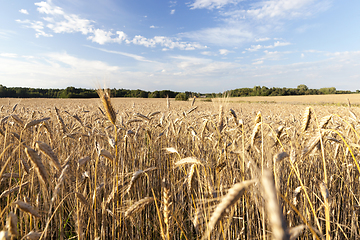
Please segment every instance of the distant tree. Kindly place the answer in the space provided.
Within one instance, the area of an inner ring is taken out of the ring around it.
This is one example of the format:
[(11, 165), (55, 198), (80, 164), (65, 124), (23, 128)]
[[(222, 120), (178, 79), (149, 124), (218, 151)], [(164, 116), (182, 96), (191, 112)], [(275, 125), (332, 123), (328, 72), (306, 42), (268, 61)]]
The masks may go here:
[(336, 89), (335, 87), (332, 87), (328, 88), (320, 88), (319, 91), (324, 94), (334, 94), (336, 93)]
[(176, 95), (175, 100), (180, 101), (187, 101), (188, 100), (188, 96), (184, 93), (180, 93)]
[(298, 94), (298, 95), (302, 95), (307, 94), (305, 93), (309, 90), (307, 86), (303, 84), (297, 86)]

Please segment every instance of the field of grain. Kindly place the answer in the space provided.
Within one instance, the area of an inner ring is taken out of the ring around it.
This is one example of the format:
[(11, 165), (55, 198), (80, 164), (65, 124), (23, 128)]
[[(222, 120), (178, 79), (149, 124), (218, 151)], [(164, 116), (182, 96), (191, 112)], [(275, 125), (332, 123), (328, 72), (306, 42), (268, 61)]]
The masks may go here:
[(333, 106), (290, 104), (237, 102), (230, 98), (212, 102), (197, 100), (185, 102), (163, 99), (110, 99), (103, 92), (102, 99), (0, 99), (0, 231), (0, 239), (190, 239), (357, 239), (359, 235), (359, 148), (359, 108), (352, 106)]
[[(347, 105), (348, 103), (347, 98), (353, 104), (359, 106), (360, 104), (360, 94), (331, 94), (327, 95), (315, 95), (307, 96), (303, 95), (299, 96), (262, 96), (240, 97), (236, 97), (228, 99), (232, 102), (260, 102), (277, 103), (300, 104), (306, 104), (329, 105)], [(220, 101), (222, 99), (216, 99)]]

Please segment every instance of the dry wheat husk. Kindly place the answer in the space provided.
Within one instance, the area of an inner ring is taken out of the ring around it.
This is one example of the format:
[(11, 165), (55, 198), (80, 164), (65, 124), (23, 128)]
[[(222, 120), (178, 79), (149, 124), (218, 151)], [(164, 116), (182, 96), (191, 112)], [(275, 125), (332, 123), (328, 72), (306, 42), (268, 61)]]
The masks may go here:
[(12, 204), (18, 205), (17, 206), (18, 208), (23, 211), (28, 213), (37, 218), (40, 218), (40, 215), (36, 209), (32, 206), (31, 205), (20, 200), (17, 201)]
[(145, 172), (143, 170), (139, 170), (135, 172), (132, 177), (128, 187), (125, 192), (125, 194), (129, 192), (130, 191), (132, 187), (135, 183)]
[(8, 231), (2, 230), (4, 231), (0, 231), (0, 240), (10, 240), (11, 238)]
[(61, 116), (60, 115), (59, 110), (55, 107), (54, 107), (58, 121), (59, 125), (60, 123), (62, 133), (64, 134), (67, 133), (66, 126)]
[(39, 124), (50, 119), (51, 118), (47, 117), (45, 118), (34, 120), (25, 124), (24, 129), (27, 129), (31, 127)]
[(90, 161), (91, 158), (89, 156), (85, 156), (87, 157), (84, 157), (78, 160), (78, 167), (80, 167), (84, 165), (89, 161)]
[(187, 164), (197, 164), (204, 165), (204, 162), (194, 157), (186, 157), (188, 158), (184, 158), (174, 163), (176, 164), (173, 164), (177, 167)]
[(304, 133), (307, 129), (308, 129), (311, 117), (311, 108), (309, 107), (307, 107), (304, 112), (303, 118), (302, 121), (302, 128), (301, 128)]
[(18, 231), (17, 226), (18, 220), (17, 215), (16, 215), (12, 212), (10, 212), (7, 219), (7, 223), (6, 225), (8, 232), (12, 235), (10, 236), (14, 237), (18, 236)]
[(21, 186), (17, 186), (10, 189), (6, 190), (1, 193), (0, 198), (6, 197), (7, 196), (13, 192), (17, 191), (21, 188), (20, 187), (22, 188), (26, 186), (29, 182), (24, 182), (26, 183), (21, 184)]
[(30, 159), (34, 166), (37, 171), (40, 178), (44, 183), (47, 183), (48, 181), (48, 174), (42, 162), (40, 157), (35, 150), (31, 148), (26, 146), (25, 148), (25, 152), (29, 159)]
[(136, 202), (128, 208), (125, 212), (125, 218), (127, 218), (131, 217), (135, 214), (139, 212), (144, 209), (147, 205), (154, 201), (154, 198), (152, 197), (146, 197)]
[(40, 239), (40, 238), (42, 234), (42, 232), (38, 232), (32, 231), (30, 232), (22, 238), (25, 239), (32, 240), (36, 240)]
[(40, 141), (36, 141), (36, 145), (37, 149), (38, 149), (43, 153), (50, 158), (51, 161), (50, 161), (53, 166), (59, 171), (61, 170), (61, 166), (58, 159), (56, 155), (53, 151), (50, 146), (45, 143)]

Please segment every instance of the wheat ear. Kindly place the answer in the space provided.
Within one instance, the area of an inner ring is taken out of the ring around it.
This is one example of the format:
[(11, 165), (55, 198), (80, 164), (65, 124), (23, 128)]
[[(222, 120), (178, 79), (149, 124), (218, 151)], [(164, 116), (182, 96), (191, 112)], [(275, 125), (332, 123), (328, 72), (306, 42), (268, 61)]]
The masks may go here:
[(308, 129), (311, 117), (311, 108), (309, 107), (307, 107), (304, 112), (304, 113), (302, 121), (302, 130), (303, 132), (307, 130)]
[(60, 124), (63, 135), (64, 134), (67, 132), (65, 123), (64, 122), (61, 116), (60, 115), (59, 110), (55, 107), (54, 107), (56, 114), (59, 125)]
[(128, 218), (134, 216), (132, 215), (139, 212), (143, 209), (149, 204), (154, 201), (154, 198), (152, 197), (146, 197), (136, 202), (127, 209), (125, 213), (125, 218)]
[(245, 189), (257, 181), (255, 180), (249, 180), (240, 183), (236, 183), (228, 192), (224, 198), (222, 200), (217, 206), (210, 219), (208, 226), (207, 232), (208, 233), (203, 236), (205, 237), (211, 233), (215, 226), (221, 219), (225, 214), (227, 209), (236, 203), (242, 195), (244, 193)]
[(42, 162), (40, 157), (35, 150), (31, 148), (26, 146), (25, 148), (25, 152), (28, 157), (31, 161), (35, 167), (36, 171), (37, 169), (38, 174), (44, 183), (47, 183), (48, 181), (48, 174)]
[(45, 143), (40, 141), (36, 141), (36, 147), (42, 152), (49, 157), (51, 161), (50, 161), (55, 168), (60, 171), (61, 170), (61, 166), (58, 159), (56, 155), (53, 151), (50, 146)]
[(260, 110), (257, 114), (255, 119), (254, 122), (255, 125), (261, 122), (261, 120), (262, 116)]
[(170, 236), (170, 222), (171, 218), (170, 213), (170, 208), (172, 204), (170, 198), (170, 184), (166, 181), (165, 177), (162, 181), (163, 193), (163, 201), (164, 205), (163, 209), (164, 221), (166, 229), (166, 239), (171, 239)]
[(23, 211), (28, 213), (37, 218), (40, 218), (40, 215), (36, 209), (32, 206), (31, 205), (20, 200), (17, 201), (12, 204), (18, 205), (17, 206), (18, 208)]
[(129, 192), (130, 191), (132, 187), (135, 183), (145, 172), (143, 170), (139, 170), (135, 172), (132, 177), (128, 187), (125, 192), (125, 194)]
[(221, 104), (219, 110), (218, 123), (218, 127), (219, 133), (221, 133), (224, 127), (224, 118), (223, 107)]
[(106, 112), (106, 114), (108, 118), (113, 125), (115, 125), (116, 119), (116, 114), (114, 109), (111, 103), (110, 98), (109, 90), (107, 88), (106, 90), (98, 89), (97, 92), (101, 100)]
[(22, 238), (24, 239), (35, 240), (41, 239), (40, 238), (42, 234), (42, 232), (38, 232), (32, 231), (30, 232), (26, 235)]
[(39, 124), (50, 119), (48, 116), (47, 118), (45, 118), (34, 120), (25, 124), (24, 129), (27, 129), (31, 127)]

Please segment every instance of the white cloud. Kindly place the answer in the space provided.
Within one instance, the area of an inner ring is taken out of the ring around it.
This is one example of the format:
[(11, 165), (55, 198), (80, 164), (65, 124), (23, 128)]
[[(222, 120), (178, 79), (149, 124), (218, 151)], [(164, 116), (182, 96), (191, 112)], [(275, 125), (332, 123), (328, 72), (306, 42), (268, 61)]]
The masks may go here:
[(248, 15), (259, 19), (270, 18), (292, 18), (308, 16), (312, 15), (318, 12), (323, 11), (329, 8), (329, 1), (327, 0), (318, 1), (314, 0), (269, 0), (267, 1), (262, 1), (253, 5), (253, 8), (245, 11), (246, 15)]
[(263, 46), (261, 45), (251, 45), (251, 47), (250, 48), (246, 48), (247, 51), (253, 52), (263, 48)]
[(263, 64), (264, 61), (262, 60), (258, 60), (258, 61), (251, 63), (254, 65), (258, 65)]
[(318, 28), (320, 27), (320, 24), (305, 24), (295, 29), (295, 32), (299, 33), (303, 33), (311, 29)]
[(277, 47), (290, 45), (292, 43), (287, 42), (283, 42), (277, 41), (276, 43), (275, 41), (273, 45), (258, 45), (260, 44), (256, 45), (251, 45), (251, 47), (250, 48), (246, 48), (247, 51), (252, 52), (259, 51), (257, 50), (264, 49), (269, 49)]
[(101, 45), (102, 45), (109, 42), (112, 43), (117, 42), (115, 43), (120, 43), (126, 40), (127, 37), (125, 33), (121, 31), (117, 31), (116, 34), (119, 36), (115, 38), (111, 38), (114, 34), (113, 33), (109, 31), (105, 31), (101, 29), (97, 29), (93, 31), (94, 36), (90, 36), (86, 39), (92, 40), (92, 42), (95, 42)]
[[(139, 61), (134, 65), (128, 67), (116, 66), (100, 61), (87, 60), (75, 57), (66, 53), (50, 53), (30, 59), (20, 58), (11, 58), (0, 56), (0, 78), (5, 80), (0, 84), (7, 86), (26, 86), (48, 88), (64, 88), (68, 86), (94, 88), (97, 80), (105, 79), (111, 83), (110, 87), (134, 89), (140, 88), (145, 90), (168, 89), (179, 91), (189, 90), (203, 92), (218, 92), (239, 87), (239, 83), (244, 87), (252, 87), (256, 85), (262, 85), (266, 81), (271, 81), (271, 86), (278, 87), (295, 87), (302, 82), (311, 88), (317, 88), (324, 87), (324, 84), (341, 89), (357, 90), (360, 73), (359, 67), (360, 57), (360, 52), (354, 51), (352, 52), (343, 52), (323, 53), (324, 59), (320, 61), (313, 61), (278, 65), (268, 64), (262, 59), (256, 59), (250, 63), (243, 64), (223, 61), (214, 61), (210, 59), (179, 55), (170, 57), (162, 62), (155, 62)], [(284, 54), (280, 52), (273, 51), (266, 54), (266, 56)], [(150, 74), (154, 77), (149, 78)], [(163, 68), (167, 70), (162, 72)]]
[(220, 55), (226, 55), (230, 53), (233, 53), (233, 51), (230, 51), (226, 49), (220, 49), (219, 51)]
[(174, 14), (175, 13), (175, 9), (172, 9), (170, 12), (170, 14)]
[(25, 9), (20, 9), (19, 12), (23, 14), (29, 15), (29, 12)]
[(90, 88), (94, 88), (97, 79), (103, 79), (105, 75), (114, 79), (119, 74), (120, 68), (116, 66), (112, 66), (102, 61), (94, 61), (77, 58), (66, 53), (49, 53), (47, 54), (30, 58), (7, 58), (0, 56), (0, 63), (1, 69), (0, 78), (5, 78), (10, 80), (1, 83), (6, 86), (34, 87), (49, 88), (64, 88), (68, 86), (85, 87)]
[(35, 29), (36, 33), (35, 35), (37, 39), (40, 36), (48, 37), (52, 37), (54, 35), (43, 32), (44, 26), (43, 22), (39, 21), (31, 21), (27, 19), (28, 20), (14, 20), (19, 23), (24, 24), (24, 27), (29, 28)]
[(200, 53), (203, 55), (208, 56), (215, 56), (218, 54), (208, 51), (204, 51)]
[(202, 67), (212, 62), (212, 60), (211, 59), (201, 58), (196, 57), (184, 56), (179, 55), (177, 56), (172, 56), (171, 58), (176, 61), (172, 63), (175, 64), (177, 68), (178, 71), (179, 69), (182, 73), (183, 75), (185, 72), (187, 73), (199, 68), (200, 67)]
[(2, 57), (15, 58), (19, 57), (18, 56), (18, 55), (14, 53), (0, 53), (1, 58)]
[[(40, 2), (35, 4), (38, 12), (49, 15), (49, 16), (43, 18), (44, 22), (45, 21), (49, 23), (45, 26), (50, 29), (55, 33), (69, 33), (80, 32), (85, 35), (86, 35), (94, 31), (93, 30), (92, 21), (85, 19), (81, 18), (74, 14), (66, 14), (60, 7), (54, 6), (47, 2)], [(26, 27), (35, 29), (37, 33), (35, 37), (44, 36), (48, 37), (53, 35), (48, 34), (43, 31), (45, 24), (41, 21), (35, 21), (25, 20), (23, 21), (19, 20), (15, 20), (20, 23), (25, 24)]]
[(110, 66), (107, 64), (103, 62), (99, 61), (91, 61), (83, 59), (77, 58), (66, 53), (51, 53), (46, 55), (52, 60), (65, 64), (74, 69), (77, 69), (82, 71), (85, 70), (85, 71), (91, 69), (95, 70), (108, 71), (110, 72), (115, 71), (119, 69), (119, 67), (115, 66)]
[(91, 23), (94, 22), (89, 20), (80, 18), (79, 16), (73, 14), (69, 15), (63, 15), (64, 20), (55, 22), (55, 20), (51, 18), (45, 18), (44, 20), (51, 22), (46, 26), (55, 32), (56, 33), (67, 33), (80, 32), (85, 35), (86, 35), (93, 32), (93, 27)]
[[(258, 36), (270, 35), (281, 32), (289, 25), (285, 22), (292, 19), (306, 18), (326, 10), (330, 7), (331, 0), (268, 0), (252, 1), (248, 4), (236, 4), (241, 1), (233, 0), (195, 0), (188, 6), (192, 9), (198, 9), (202, 8), (211, 9), (219, 8), (220, 10), (216, 13), (215, 20), (219, 23), (217, 26), (190, 32), (182, 33), (178, 36), (183, 36), (196, 41), (203, 42), (225, 46), (238, 46), (236, 45), (252, 42), (267, 41), (271, 38), (254, 38)], [(227, 8), (228, 3), (233, 5)]]
[(101, 29), (97, 29), (93, 31), (94, 35), (87, 38), (88, 39), (92, 40), (92, 42), (95, 42), (100, 44), (101, 45), (105, 44), (106, 42), (110, 42), (112, 40), (111, 36), (114, 35), (114, 34), (109, 31), (105, 31)]
[(241, 0), (195, 0), (194, 3), (188, 5), (192, 6), (191, 7), (191, 9), (203, 9), (201, 8), (212, 9), (216, 8), (218, 9), (228, 4), (235, 4), (239, 2)]
[[(93, 25), (94, 21), (79, 17), (78, 15), (65, 13), (62, 8), (55, 6), (50, 2), (43, 2), (35, 3), (38, 12), (48, 15), (42, 18), (45, 21), (49, 23), (45, 26), (50, 29), (55, 33), (70, 33), (79, 32), (84, 35), (88, 35), (87, 39), (99, 44), (102, 45), (106, 43), (118, 43), (120, 44), (125, 41), (127, 43), (132, 43), (136, 45), (141, 45), (147, 47), (151, 47), (162, 46), (165, 50), (177, 48), (183, 50), (203, 49), (207, 47), (199, 44), (199, 43), (180, 41), (177, 39), (160, 36), (156, 36), (153, 38), (147, 38), (140, 35), (135, 36), (133, 39), (129, 39), (125, 32), (117, 30), (115, 35), (112, 31), (96, 28)], [(37, 32), (35, 37), (43, 36), (50, 37), (54, 35), (45, 33), (44, 28), (44, 24), (42, 21), (16, 20), (18, 22), (24, 24), (25, 27), (32, 28)], [(149, 28), (158, 28), (153, 25)], [(171, 11), (172, 15), (175, 11), (174, 9)]]
[(65, 14), (61, 8), (56, 6), (54, 6), (50, 4), (47, 2), (41, 1), (43, 2), (35, 3), (36, 6), (38, 6), (37, 10), (41, 13), (53, 15), (63, 15)]
[(239, 44), (245, 42), (251, 41), (253, 38), (253, 33), (242, 26), (237, 27), (227, 27), (229, 28), (224, 27), (208, 28), (197, 31), (187, 32), (178, 34), (178, 36), (192, 39), (196, 41), (209, 43), (218, 45), (222, 46)]
[(175, 7), (177, 3), (177, 1), (169, 1), (170, 7)]
[(156, 28), (160, 28), (157, 26), (151, 25), (150, 28), (155, 29)]
[(127, 43), (132, 43), (136, 45), (142, 45), (146, 47), (154, 47), (158, 45), (171, 49), (177, 48), (181, 50), (188, 50), (203, 49), (207, 46), (203, 46), (197, 43), (180, 42), (172, 39), (168, 37), (160, 36), (155, 36), (154, 38), (150, 39), (147, 38), (140, 35), (136, 35), (132, 40), (126, 40)]
[(270, 40), (270, 38), (266, 37), (264, 38), (257, 38), (256, 37), (255, 42), (259, 42), (266, 41)]
[(286, 42), (282, 42), (278, 41), (274, 43), (273, 47), (284, 46), (290, 45), (292, 43)]

